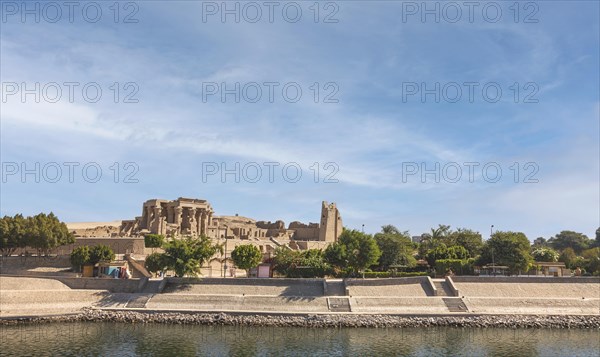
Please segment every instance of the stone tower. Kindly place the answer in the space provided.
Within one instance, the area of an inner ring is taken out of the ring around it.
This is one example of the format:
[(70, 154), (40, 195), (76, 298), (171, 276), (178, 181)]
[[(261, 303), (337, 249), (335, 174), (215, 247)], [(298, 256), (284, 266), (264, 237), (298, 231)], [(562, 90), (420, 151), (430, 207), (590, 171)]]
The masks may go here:
[(319, 241), (335, 242), (342, 232), (342, 219), (338, 210), (335, 203), (328, 204), (325, 200), (322, 203), (321, 220), (319, 230)]

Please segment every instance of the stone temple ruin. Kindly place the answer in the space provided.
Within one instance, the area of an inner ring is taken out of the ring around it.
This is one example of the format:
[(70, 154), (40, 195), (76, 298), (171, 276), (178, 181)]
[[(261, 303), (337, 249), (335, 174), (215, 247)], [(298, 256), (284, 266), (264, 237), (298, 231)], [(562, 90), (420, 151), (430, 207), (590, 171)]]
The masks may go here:
[(143, 202), (142, 215), (132, 220), (122, 220), (119, 227), (91, 227), (73, 230), (76, 236), (85, 237), (98, 236), (99, 230), (106, 235), (116, 237), (136, 237), (151, 233), (174, 237), (204, 235), (217, 240), (226, 239), (231, 241), (232, 246), (251, 243), (260, 246), (261, 250), (266, 253), (272, 251), (278, 246), (287, 246), (293, 249), (299, 249), (322, 248), (337, 240), (342, 231), (342, 220), (335, 203), (322, 202), (320, 223), (312, 223), (306, 224), (295, 221), (290, 223), (286, 229), (285, 222), (279, 220), (274, 222), (266, 221), (257, 221), (253, 219), (236, 215), (232, 216), (215, 216), (212, 206), (206, 200), (186, 198), (179, 198), (175, 200), (153, 199)]

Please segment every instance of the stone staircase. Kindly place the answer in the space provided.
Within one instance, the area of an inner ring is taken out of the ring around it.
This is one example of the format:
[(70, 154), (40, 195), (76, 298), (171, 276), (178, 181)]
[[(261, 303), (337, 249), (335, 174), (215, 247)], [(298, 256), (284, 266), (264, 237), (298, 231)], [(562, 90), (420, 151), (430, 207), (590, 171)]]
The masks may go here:
[(454, 295), (452, 291), (444, 279), (432, 279), (433, 284), (437, 291), (436, 296), (446, 296), (453, 297)]
[(346, 288), (343, 280), (327, 280), (326, 283), (327, 286), (326, 291), (326, 296), (346, 296)]
[(465, 304), (462, 299), (462, 298), (457, 297), (453, 297), (451, 298), (443, 298), (443, 300), (446, 306), (450, 312), (468, 312), (468, 310)]
[(349, 299), (344, 297), (336, 298), (331, 297), (333, 298), (327, 298), (327, 302), (329, 310), (329, 311), (334, 312), (351, 312), (351, 308)]

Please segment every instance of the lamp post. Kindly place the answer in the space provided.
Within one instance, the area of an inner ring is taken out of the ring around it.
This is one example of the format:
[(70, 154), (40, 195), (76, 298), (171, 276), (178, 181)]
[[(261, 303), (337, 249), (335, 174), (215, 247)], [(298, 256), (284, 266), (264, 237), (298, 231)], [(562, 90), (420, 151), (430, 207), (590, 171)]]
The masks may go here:
[[(494, 253), (494, 249), (492, 245), (491, 249), (492, 257), (492, 262), (493, 274), (495, 277), (495, 266)], [(490, 230), (490, 239), (492, 238), (494, 225), (491, 225)]]
[(228, 227), (226, 226), (224, 226), (224, 231), (225, 247), (224, 252), (225, 256), (224, 259), (223, 278), (226, 278), (226, 274), (228, 266), (227, 265), (227, 233)]

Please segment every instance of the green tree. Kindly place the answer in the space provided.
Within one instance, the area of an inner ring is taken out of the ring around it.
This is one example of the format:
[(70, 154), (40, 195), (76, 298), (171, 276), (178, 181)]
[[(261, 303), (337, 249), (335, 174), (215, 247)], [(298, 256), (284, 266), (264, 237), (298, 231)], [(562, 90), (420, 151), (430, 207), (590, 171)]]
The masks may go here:
[(452, 233), (450, 225), (445, 225), (439, 224), (437, 228), (431, 228), (431, 237), (435, 240), (442, 240), (442, 241)]
[(398, 228), (393, 225), (386, 225), (382, 226), (382, 233), (387, 234), (402, 234), (399, 230)]
[(464, 228), (458, 228), (458, 230), (450, 233), (448, 236), (448, 240), (450, 245), (455, 245), (464, 247), (468, 252), (470, 257), (475, 257), (480, 254), (481, 250), (483, 246), (483, 240), (481, 234), (472, 230)]
[(59, 246), (75, 243), (74, 235), (70, 232), (65, 224), (59, 221), (57, 217), (52, 212), (47, 215), (43, 213), (38, 214), (32, 217), (28, 217), (26, 220), (25, 229), (26, 240), (27, 246), (37, 250), (39, 256), (50, 253), (49, 251)]
[(596, 247), (600, 247), (600, 228), (599, 226), (595, 232), (595, 239), (594, 246)]
[(234, 263), (238, 268), (246, 270), (247, 275), (248, 277), (250, 273), (250, 269), (255, 267), (262, 262), (263, 255), (259, 249), (255, 246), (250, 244), (244, 245), (237, 245), (230, 255)]
[(568, 247), (564, 249), (561, 253), (559, 257), (559, 262), (564, 262), (566, 267), (570, 269), (576, 269), (577, 254), (575, 252), (573, 248)]
[(148, 248), (158, 248), (162, 246), (164, 244), (165, 238), (163, 235), (157, 234), (146, 234), (144, 237), (145, 247)]
[(299, 266), (303, 267), (301, 270), (301, 275), (304, 277), (324, 277), (332, 273), (331, 266), (325, 262), (323, 250), (319, 249), (311, 249), (304, 251), (300, 252), (300, 257)]
[(485, 265), (493, 262), (496, 265), (504, 265), (508, 267), (510, 273), (515, 274), (521, 271), (526, 271), (530, 266), (533, 260), (529, 252), (530, 248), (530, 242), (524, 233), (518, 232), (509, 232), (497, 231), (492, 236), (484, 245), (481, 255), (478, 261), (478, 265)]
[(445, 225), (439, 224), (437, 228), (431, 228), (430, 233), (425, 233), (421, 235), (422, 238), (418, 248), (419, 256), (422, 258), (426, 258), (427, 252), (437, 247), (441, 244), (445, 244), (446, 246), (453, 245), (450, 239), (452, 231), (450, 225)]
[(589, 238), (584, 234), (572, 231), (563, 231), (548, 240), (549, 245), (556, 250), (562, 251), (567, 248), (572, 248), (576, 254), (581, 254), (582, 251), (588, 248), (591, 242)]
[(584, 263), (586, 271), (595, 275), (600, 275), (600, 247), (596, 247), (594, 248), (588, 249), (582, 252), (582, 256), (584, 260)]
[(163, 271), (167, 269), (167, 263), (165, 259), (164, 254), (160, 253), (152, 253), (146, 257), (144, 264), (146, 268), (149, 272), (154, 273), (161, 271)]
[(20, 214), (18, 214), (13, 217), (5, 216), (0, 220), (0, 252), (4, 256), (10, 256), (19, 248), (23, 248), (27, 246), (26, 223), (26, 219)]
[(536, 262), (557, 262), (559, 257), (559, 254), (554, 249), (545, 247), (539, 247), (531, 250), (531, 255)]
[(292, 250), (286, 247), (280, 247), (275, 250), (275, 254), (273, 261), (274, 270), (283, 275), (289, 278), (307, 278), (324, 277), (327, 275), (332, 274), (332, 268), (324, 259), (324, 252), (320, 249), (310, 249), (302, 251), (296, 250)]
[(70, 257), (70, 262), (77, 272), (81, 271), (81, 266), (85, 265), (90, 263), (90, 251), (89, 247), (84, 245), (85, 246), (80, 246), (76, 248), (71, 252)]
[(167, 268), (175, 271), (176, 276), (180, 277), (187, 276), (196, 276), (200, 273), (200, 269), (203, 263), (222, 249), (222, 245), (213, 245), (210, 239), (206, 236), (202, 236), (195, 238), (189, 236), (179, 239), (175, 239), (166, 243), (164, 247), (165, 252), (164, 256)]
[(539, 247), (543, 247), (547, 246), (547, 241), (546, 239), (542, 237), (537, 237), (533, 242), (533, 246)]
[(464, 247), (460, 246), (455, 246), (447, 247), (443, 242), (440, 245), (433, 249), (427, 252), (426, 260), (430, 266), (434, 267), (437, 260), (462, 260), (470, 258), (469, 253)]
[(89, 250), (89, 264), (95, 264), (101, 262), (110, 262), (114, 260), (115, 256), (114, 252), (109, 246), (103, 245), (92, 246)]
[(325, 254), (326, 261), (332, 265), (342, 269), (347, 270), (350, 274), (355, 275), (367, 268), (373, 265), (377, 264), (379, 258), (381, 254), (376, 242), (372, 236), (356, 230), (344, 230), (336, 242), (327, 247)]
[(389, 225), (382, 227), (382, 232), (374, 235), (374, 238), (381, 252), (381, 255), (379, 259), (379, 269), (382, 271), (387, 271), (391, 265), (403, 265), (411, 267), (416, 265), (416, 260), (413, 255), (414, 247), (408, 232), (401, 232), (393, 226)]

